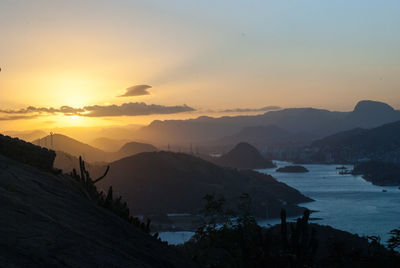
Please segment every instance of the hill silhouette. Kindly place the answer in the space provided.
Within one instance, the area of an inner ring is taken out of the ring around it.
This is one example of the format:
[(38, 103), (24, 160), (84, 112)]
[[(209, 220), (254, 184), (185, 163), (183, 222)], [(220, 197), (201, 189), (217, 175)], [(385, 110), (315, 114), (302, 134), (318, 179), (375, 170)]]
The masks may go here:
[(125, 144), (129, 142), (129, 140), (125, 139), (120, 139), (122, 140), (117, 139), (113, 139), (105, 137), (99, 137), (101, 138), (97, 138), (90, 142), (89, 144), (106, 152), (115, 152)]
[[(26, 164), (10, 159), (0, 154), (0, 190), (1, 194), (0, 211), (0, 267), (58, 267), (62, 266), (71, 267), (189, 267), (193, 265), (174, 250), (115, 215), (100, 207), (85, 194), (76, 180), (66, 175), (56, 175), (36, 168), (30, 165), (35, 165), (35, 159), (28, 159)], [(18, 154), (22, 156), (31, 154), (32, 150), (26, 146)], [(36, 148), (36, 152), (44, 150), (36, 146), (30, 145)]]
[[(57, 165), (54, 167), (63, 169), (65, 173), (72, 170), (66, 170), (61, 167), (74, 166), (77, 170), (79, 167), (67, 160), (72, 157), (65, 157), (64, 153), (75, 158), (73, 162), (77, 163), (77, 157), (81, 156), (88, 162), (94, 164), (114, 161), (130, 155), (136, 154), (142, 152), (153, 151), (157, 150), (153, 145), (135, 142), (130, 142), (126, 144), (121, 148), (115, 148), (115, 152), (106, 152), (90, 145), (71, 138), (65, 135), (59, 134), (55, 134), (51, 136), (50, 135), (34, 141), (31, 143), (59, 152), (61, 159), (56, 160)], [(62, 160), (68, 161), (66, 163), (62, 163)]]
[(330, 154), (332, 159), (338, 162), (356, 162), (362, 159), (371, 159), (386, 162), (400, 162), (400, 121), (383, 125), (382, 126), (370, 129), (364, 129), (358, 128), (348, 131), (338, 133), (334, 135), (323, 138), (312, 143), (311, 148), (323, 156), (324, 155)]
[(75, 156), (82, 156), (86, 160), (90, 162), (95, 162), (108, 161), (112, 155), (97, 148), (91, 146), (87, 144), (71, 138), (67, 136), (60, 134), (55, 134), (51, 136), (50, 135), (33, 141), (32, 143), (39, 146), (51, 149), (55, 151), (61, 151), (69, 154)]
[(118, 152), (118, 157), (123, 158), (121, 157), (126, 157), (132, 155), (144, 152), (152, 152), (157, 151), (157, 148), (150, 144), (135, 142), (129, 142), (122, 146)]
[(274, 216), (278, 216), (281, 207), (286, 205), (291, 208), (292, 213), (301, 213), (302, 210), (295, 206), (299, 203), (312, 201), (296, 190), (276, 180), (270, 176), (252, 171), (240, 171), (221, 167), (196, 157), (182, 153), (162, 152), (141, 153), (110, 163), (110, 171), (106, 179), (98, 183), (105, 189), (110, 185), (128, 201), (132, 213), (136, 215), (147, 215), (163, 213), (197, 213), (203, 206), (202, 198), (207, 194), (214, 193), (223, 194), (229, 202), (238, 197), (241, 193), (246, 192), (250, 194), (254, 201), (253, 211), (257, 216), (265, 217), (267, 213)]
[(287, 131), (294, 133), (308, 133), (310, 139), (316, 139), (339, 132), (359, 127), (368, 128), (376, 127), (383, 124), (400, 120), (400, 112), (394, 109), (388, 105), (380, 102), (370, 101), (360, 101), (351, 112), (339, 112), (310, 108), (290, 108), (277, 111), (271, 111), (261, 115), (224, 117), (216, 118), (203, 116), (196, 119), (178, 120), (153, 121), (150, 125), (137, 130), (134, 136), (138, 139), (150, 141), (153, 143), (162, 144), (172, 143), (177, 144), (197, 143), (206, 144), (224, 137), (233, 135), (238, 132), (247, 127), (264, 126), (274, 125)]
[(254, 169), (271, 168), (275, 167), (271, 160), (265, 159), (256, 148), (251, 145), (243, 142), (236, 145), (232, 150), (218, 158), (212, 158), (212, 162), (213, 162), (221, 166), (242, 169)]

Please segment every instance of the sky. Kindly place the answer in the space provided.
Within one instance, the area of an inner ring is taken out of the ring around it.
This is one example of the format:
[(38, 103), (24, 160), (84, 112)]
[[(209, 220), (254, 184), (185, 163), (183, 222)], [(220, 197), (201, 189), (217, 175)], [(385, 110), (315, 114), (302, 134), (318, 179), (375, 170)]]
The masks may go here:
[(263, 112), (267, 106), (292, 107), (312, 107), (343, 111), (352, 110), (357, 101), (364, 99), (384, 101), (396, 108), (400, 109), (400, 36), (398, 27), (400, 23), (400, 1), (344, 0), (249, 0), (245, 1), (225, 0), (214, 1), (168, 0), (125, 1), (79, 0), (60, 1), (54, 0), (0, 0), (0, 127), (7, 129), (25, 129), (56, 126), (133, 124), (146, 124), (155, 119), (186, 118), (205, 114), (215, 116), (240, 108), (237, 114)]

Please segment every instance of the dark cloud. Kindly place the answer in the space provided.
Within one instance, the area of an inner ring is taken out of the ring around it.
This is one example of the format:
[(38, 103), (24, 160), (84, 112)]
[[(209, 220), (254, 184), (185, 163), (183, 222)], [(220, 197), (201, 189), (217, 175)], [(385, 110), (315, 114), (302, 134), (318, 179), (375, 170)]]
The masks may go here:
[(125, 103), (121, 105), (111, 105), (103, 106), (97, 105), (84, 107), (85, 113), (81, 115), (92, 117), (113, 116), (137, 116), (141, 115), (162, 114), (169, 114), (180, 113), (184, 112), (195, 111), (195, 109), (186, 105), (178, 106), (165, 106), (152, 104), (148, 105), (142, 102), (140, 103), (138, 102), (134, 103)]
[(55, 114), (76, 115), (90, 117), (122, 116), (133, 116), (159, 114), (170, 114), (195, 111), (195, 109), (186, 105), (176, 106), (167, 106), (151, 104), (149, 105), (143, 102), (139, 103), (139, 102), (134, 103), (130, 102), (131, 103), (125, 103), (121, 105), (97, 105), (87, 106), (83, 108), (75, 108), (68, 106), (63, 106), (59, 108), (51, 108), (30, 106), (24, 109), (10, 110), (0, 110), (0, 114), (4, 114), (9, 116), (0, 117), (0, 120), (9, 120), (28, 119), (42, 116)]
[(263, 112), (270, 111), (279, 110), (282, 108), (278, 106), (265, 106), (267, 107), (257, 108), (242, 108), (230, 109), (219, 111), (222, 112), (235, 112), (239, 113), (244, 112)]
[(0, 117), (0, 121), (16, 120), (31, 119), (35, 118), (38, 116), (36, 115), (19, 115), (17, 116), (10, 116)]
[(152, 86), (146, 85), (137, 85), (130, 87), (126, 89), (126, 91), (123, 95), (117, 96), (119, 97), (128, 97), (137, 96), (150, 95), (150, 92), (147, 90), (150, 88), (152, 88)]
[(51, 108), (30, 106), (24, 109), (12, 110), (0, 110), (0, 113), (9, 114), (28, 114), (32, 113), (43, 114), (41, 113), (51, 114), (60, 113), (73, 115), (82, 112), (84, 112), (84, 110), (80, 108), (75, 108), (68, 106), (62, 106), (58, 109), (50, 107)]

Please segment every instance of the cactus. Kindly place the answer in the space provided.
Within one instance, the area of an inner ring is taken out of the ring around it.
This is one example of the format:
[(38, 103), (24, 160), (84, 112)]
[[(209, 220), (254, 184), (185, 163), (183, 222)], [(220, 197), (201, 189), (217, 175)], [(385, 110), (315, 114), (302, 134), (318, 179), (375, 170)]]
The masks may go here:
[(286, 250), (288, 246), (287, 233), (286, 213), (286, 212), (285, 208), (284, 210), (283, 208), (281, 211), (280, 217), (281, 215), (281, 229), (282, 245), (284, 249), (285, 250)]
[(315, 228), (311, 228), (311, 235), (309, 235), (309, 225), (308, 223), (310, 214), (310, 210), (305, 210), (302, 218), (297, 219), (296, 223), (290, 223), (290, 238), (289, 240), (287, 234), (286, 211), (282, 208), (281, 215), (281, 238), (284, 251), (291, 254), (295, 254), (299, 263), (307, 262), (307, 260), (311, 260), (317, 249), (316, 232)]
[[(94, 184), (105, 178), (109, 171), (110, 167), (108, 165), (104, 174), (95, 180), (91, 179), (89, 172), (86, 169), (85, 163), (81, 156), (79, 158), (80, 176), (74, 168), (70, 175), (79, 182), (83, 188), (87, 196), (91, 199), (97, 202), (98, 205), (109, 210), (120, 217), (124, 219), (133, 225), (141, 229), (143, 232), (148, 233), (150, 232), (150, 219), (147, 219), (146, 223), (141, 221), (136, 217), (130, 216), (130, 212), (128, 206), (126, 202), (122, 202), (122, 197), (120, 196), (114, 199), (113, 189), (111, 185), (107, 192), (106, 196), (103, 191), (98, 191), (96, 185)], [(154, 239), (157, 239), (156, 235)]]

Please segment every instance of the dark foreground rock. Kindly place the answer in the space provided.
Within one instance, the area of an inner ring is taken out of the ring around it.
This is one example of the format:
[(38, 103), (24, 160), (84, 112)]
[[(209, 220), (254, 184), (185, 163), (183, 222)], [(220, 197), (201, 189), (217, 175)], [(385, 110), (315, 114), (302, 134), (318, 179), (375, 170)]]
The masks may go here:
[(159, 241), (108, 211), (98, 206), (83, 193), (78, 183), (70, 177), (65, 175), (55, 175), (41, 171), (33, 167), (19, 163), (0, 155), (0, 267), (7, 267), (162, 267), (192, 267), (192, 263), (166, 244)]

